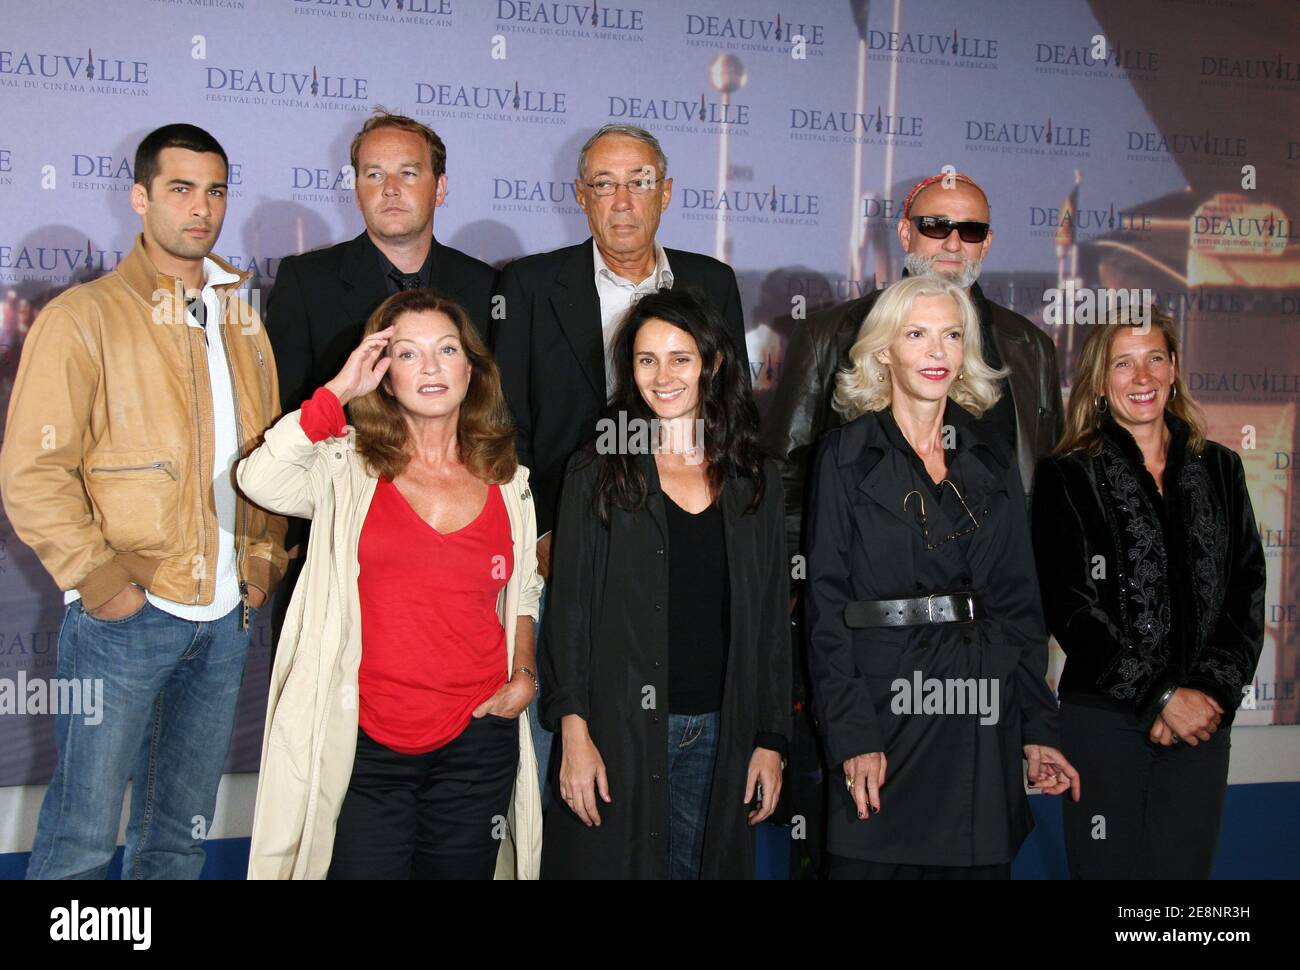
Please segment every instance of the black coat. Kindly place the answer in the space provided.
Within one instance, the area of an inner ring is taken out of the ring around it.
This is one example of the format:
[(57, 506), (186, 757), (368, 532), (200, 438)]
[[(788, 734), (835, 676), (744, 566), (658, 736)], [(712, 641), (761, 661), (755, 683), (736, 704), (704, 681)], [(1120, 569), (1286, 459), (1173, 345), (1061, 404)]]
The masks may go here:
[[(883, 290), (877, 290), (863, 297), (814, 312), (793, 332), (781, 369), (781, 377), (764, 422), (764, 440), (769, 452), (781, 462), (787, 509), (787, 541), (792, 553), (803, 548), (804, 491), (814, 445), (825, 431), (843, 422), (831, 405), (836, 372), (850, 365), (849, 351), (867, 314)], [(1027, 497), (1032, 492), (1034, 466), (1057, 442), (1063, 429), (1064, 412), (1054, 344), (1048, 335), (1023, 316), (986, 298), (977, 282), (969, 291), (986, 332), (991, 332), (998, 355), (1011, 372), (1007, 382), (1015, 411), (1017, 459)]]
[[(582, 244), (522, 258), (504, 267), (498, 289), (505, 298), (503, 318), (494, 321), (493, 348), (501, 372), (504, 391), (517, 427), (517, 448), (520, 462), (530, 469), (540, 536), (552, 530), (566, 462), (581, 446), (596, 438), (596, 424), (606, 401), (606, 371), (600, 303), (595, 281), (593, 242), (590, 238)], [(674, 288), (690, 287), (709, 299), (722, 314), (742, 367), (749, 374), (742, 305), (735, 274), (726, 264), (704, 255), (669, 249), (665, 250), (674, 278)]]
[[(948, 478), (959, 487), (980, 528), (927, 550), (913, 497), (905, 513), (903, 499), (914, 488), (924, 496), (931, 544), (971, 524), (951, 490), (944, 487), (942, 501), (889, 411), (869, 413), (826, 434), (816, 449), (809, 504), (806, 604), (811, 674), (819, 722), (830, 764), (828, 850), (837, 855), (884, 863), (955, 866), (1010, 863), (1033, 824), (1023, 787), (1022, 744), (1057, 744), (1056, 703), (1046, 682), (1047, 648), (1020, 475), (1008, 444), (989, 435), (970, 413), (949, 400), (943, 421), (956, 429), (956, 449), (949, 453)], [(848, 602), (917, 597), (959, 590), (973, 591), (981, 598), (984, 614), (973, 622), (851, 630), (843, 614)], [(911, 681), (916, 670), (926, 679), (982, 679), (999, 687), (997, 723), (981, 725), (977, 714), (894, 714), (895, 679)], [(845, 759), (882, 750), (889, 760), (879, 815), (859, 821), (840, 766)]]
[[(267, 305), (266, 324), (277, 364), (282, 408), (285, 414), (298, 408), (315, 390), (335, 376), (360, 340), (363, 326), (374, 309), (390, 295), (382, 256), (365, 232), (344, 243), (282, 259)], [(432, 287), (465, 307), (481, 337), (487, 340), (496, 272), (490, 265), (433, 240)]]
[(1132, 711), (1144, 728), (1155, 720), (1160, 698), (1168, 687), (1198, 688), (1219, 702), (1230, 722), (1260, 657), (1264, 633), (1265, 559), (1240, 457), (1220, 444), (1208, 441), (1199, 457), (1188, 454), (1188, 425), (1167, 411), (1171, 437), (1161, 497), (1134, 438), (1107, 415), (1102, 421), (1102, 449), (1095, 457), (1081, 451), (1046, 459), (1040, 464), (1033, 513), (1034, 542), (1048, 623), (1067, 656), (1059, 688), (1062, 699)]
[[(612, 509), (608, 530), (596, 518), (593, 499), (597, 469), (590, 447), (573, 457), (563, 488), (545, 619), (545, 648), (541, 657), (542, 719), (556, 730), (563, 715), (582, 715), (607, 769), (611, 803), (599, 802), (602, 826), (588, 829), (564, 803), (557, 800), (546, 813), (541, 878), (668, 878), (668, 625), (669, 549), (664, 498), (652, 457), (641, 459), (649, 483), (646, 504), (640, 511)], [(784, 552), (781, 486), (774, 463), (765, 466), (765, 494), (755, 513), (744, 512), (754, 493), (748, 479), (728, 479), (720, 496), (730, 587), (730, 628), (718, 753), (706, 823), (702, 878), (754, 878), (753, 832), (743, 800), (748, 766), (759, 734), (790, 735), (791, 660), (788, 612), (789, 582)], [(562, 739), (558, 734), (550, 764), (556, 778), (562, 759)], [(646, 686), (655, 687), (655, 708), (643, 707)]]

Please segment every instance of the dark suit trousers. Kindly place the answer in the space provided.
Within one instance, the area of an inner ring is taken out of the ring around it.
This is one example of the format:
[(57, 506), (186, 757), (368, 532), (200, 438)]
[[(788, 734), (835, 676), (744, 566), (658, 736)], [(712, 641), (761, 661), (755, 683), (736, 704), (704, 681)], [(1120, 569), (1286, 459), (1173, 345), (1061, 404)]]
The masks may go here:
[(1082, 795), (1078, 804), (1062, 795), (1067, 856), (1072, 879), (1208, 879), (1213, 865), (1227, 781), (1230, 747), (1230, 726), (1224, 726), (1195, 747), (1180, 743), (1168, 748), (1151, 742), (1132, 714), (1063, 701), (1060, 708), (1063, 752), (1080, 774)]
[(337, 823), (329, 880), (360, 879), (492, 879), (516, 775), (519, 751), (519, 721), (490, 715), (471, 721), (464, 731), (448, 744), (425, 754), (409, 755), (396, 752), (374, 741), (360, 730), (352, 775)]

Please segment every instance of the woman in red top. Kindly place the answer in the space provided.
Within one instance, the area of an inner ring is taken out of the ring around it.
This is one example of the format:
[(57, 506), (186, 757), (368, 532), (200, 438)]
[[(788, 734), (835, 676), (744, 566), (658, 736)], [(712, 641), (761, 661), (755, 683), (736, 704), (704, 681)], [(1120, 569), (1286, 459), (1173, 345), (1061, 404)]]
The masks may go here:
[[(344, 405), (349, 405), (356, 432), (356, 450), (374, 487), (355, 539), (355, 601), (346, 589), (325, 594), (360, 604), (360, 661), (355, 677), (356, 751), (334, 831), (328, 878), (492, 878), (511, 809), (521, 750), (520, 716), (535, 692), (533, 616), (518, 614), (511, 665), (503, 626), (505, 591), (517, 567), (529, 573), (533, 565), (515, 554), (532, 546), (529, 536), (511, 529), (536, 529), (531, 514), (518, 514), (530, 500), (520, 476), (496, 366), (460, 306), (425, 289), (394, 294), (376, 310), (342, 370), (286, 421), (296, 420), (309, 443), (346, 438)], [(277, 723), (273, 714), (270, 735), (291, 731), (291, 739), (311, 729), (306, 717)], [(331, 572), (341, 548), (305, 568)], [(314, 625), (329, 628), (329, 609), (318, 611)], [(289, 614), (314, 611), (295, 599)], [(281, 438), (269, 435), (267, 447), (276, 452)]]

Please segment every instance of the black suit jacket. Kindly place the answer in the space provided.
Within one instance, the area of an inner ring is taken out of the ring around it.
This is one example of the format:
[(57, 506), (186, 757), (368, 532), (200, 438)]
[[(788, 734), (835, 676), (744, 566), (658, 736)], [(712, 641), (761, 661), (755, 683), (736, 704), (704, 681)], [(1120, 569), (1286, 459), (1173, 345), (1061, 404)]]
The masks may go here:
[[(381, 256), (364, 232), (349, 241), (282, 260), (268, 301), (265, 321), (276, 359), (283, 412), (295, 410), (319, 387), (335, 376), (360, 340), (362, 329), (371, 312), (390, 294)], [(491, 305), (497, 274), (490, 265), (433, 240), (432, 287), (465, 307), (484, 341), (488, 336)]]
[[(530, 468), (540, 536), (552, 530), (566, 461), (579, 447), (596, 436), (596, 423), (607, 399), (602, 321), (594, 274), (594, 242), (590, 239), (579, 245), (522, 258), (507, 266), (501, 273), (499, 291), (505, 298), (503, 318), (494, 321), (493, 348), (501, 373), (505, 394), (516, 423), (519, 461)], [(700, 254), (667, 249), (675, 287), (691, 287), (710, 299), (722, 314), (745, 371), (749, 372), (742, 307), (736, 276), (727, 264)]]

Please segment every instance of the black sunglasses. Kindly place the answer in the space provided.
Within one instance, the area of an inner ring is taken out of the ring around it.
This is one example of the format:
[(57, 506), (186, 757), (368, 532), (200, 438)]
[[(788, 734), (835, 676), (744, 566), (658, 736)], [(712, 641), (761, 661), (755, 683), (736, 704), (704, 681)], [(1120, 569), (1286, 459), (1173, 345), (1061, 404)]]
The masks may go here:
[(960, 240), (967, 243), (981, 243), (987, 238), (990, 228), (988, 222), (964, 221), (956, 222), (944, 217), (928, 216), (915, 216), (910, 219), (924, 237), (935, 239), (946, 239), (955, 228), (958, 232)]

